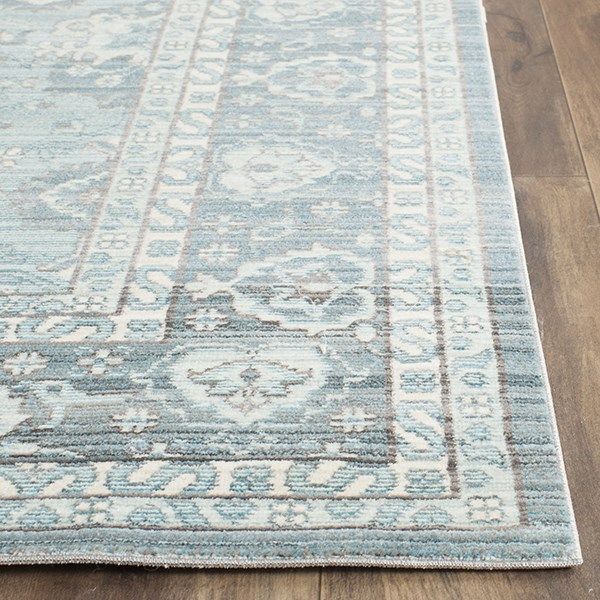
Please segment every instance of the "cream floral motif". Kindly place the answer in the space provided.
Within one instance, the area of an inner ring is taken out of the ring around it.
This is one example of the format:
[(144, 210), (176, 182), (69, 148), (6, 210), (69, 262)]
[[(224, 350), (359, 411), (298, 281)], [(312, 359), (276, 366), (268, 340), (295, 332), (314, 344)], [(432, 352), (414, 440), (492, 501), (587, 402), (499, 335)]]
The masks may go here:
[(258, 192), (263, 194), (283, 192), (304, 186), (330, 174), (334, 171), (335, 165), (330, 159), (316, 155), (306, 150), (290, 146), (271, 146), (255, 144), (229, 150), (222, 157), (227, 169), (221, 178), (221, 183), (231, 189), (246, 194), (253, 194)]
[(209, 264), (228, 264), (239, 252), (238, 248), (235, 247), (228, 244), (213, 244), (208, 247), (199, 249), (197, 255)]
[(300, 526), (304, 525), (308, 520), (308, 510), (306, 504), (283, 502), (274, 504), (273, 509), (273, 523), (276, 525), (281, 527)]
[(484, 522), (491, 523), (501, 521), (504, 515), (501, 498), (497, 496), (491, 496), (489, 497), (476, 497), (469, 499), (468, 503), (469, 511), (469, 517), (475, 522)]
[(289, 21), (306, 21), (325, 17), (337, 13), (342, 10), (344, 6), (342, 0), (321, 0), (317, 1), (303, 0), (287, 0), (283, 2), (280, 0), (259, 0), (255, 13), (259, 17), (266, 20), (277, 23)]
[(147, 410), (142, 408), (128, 408), (125, 412), (114, 415), (112, 418), (114, 422), (113, 425), (118, 428), (121, 432), (128, 433), (140, 433), (143, 431), (153, 427), (158, 423), (158, 415), (154, 414)]
[(85, 368), (93, 375), (102, 375), (107, 371), (119, 365), (123, 362), (123, 358), (107, 349), (102, 349), (97, 351), (92, 356), (83, 357), (78, 360), (78, 364)]
[(487, 395), (467, 395), (459, 398), (459, 403), (466, 417), (487, 417), (493, 415), (491, 400)]
[(75, 506), (74, 522), (79, 525), (88, 524), (98, 524), (106, 522), (110, 515), (110, 500), (99, 498), (95, 499), (89, 499), (83, 500)]
[(375, 421), (375, 415), (368, 413), (363, 409), (359, 407), (353, 407), (351, 408), (347, 408), (332, 417), (332, 425), (336, 428), (348, 433), (359, 433), (370, 427)]
[(5, 371), (13, 376), (17, 376), (30, 375), (35, 372), (44, 369), (48, 362), (46, 358), (39, 353), (34, 351), (35, 352), (21, 352), (8, 358), (4, 361), (3, 368)]
[(204, 350), (190, 353), (175, 362), (171, 369), (171, 376), (174, 384), (191, 401), (210, 410), (218, 410), (221, 415), (238, 423), (250, 423), (267, 417), (279, 406), (292, 406), (296, 403), (305, 401), (310, 391), (318, 389), (323, 383), (323, 364), (319, 351), (312, 347), (279, 347), (274, 343), (272, 347), (246, 351), (238, 349), (219, 349), (215, 352)]
[(347, 101), (355, 101), (374, 96), (376, 88), (374, 75), (378, 72), (375, 61), (330, 54), (325, 55), (316, 55), (288, 62), (282, 61), (274, 65), (268, 77), (268, 87), (272, 93), (296, 99), (309, 100), (327, 103), (338, 103), (340, 95), (344, 96)]
[(234, 306), (239, 313), (253, 316), (268, 322), (278, 322), (284, 329), (306, 330), (310, 335), (331, 329), (344, 329), (356, 321), (371, 318), (375, 310), (374, 296), (368, 288), (373, 283), (373, 267), (369, 261), (347, 252), (331, 250), (315, 244), (310, 251), (290, 252), (281, 257), (273, 257), (257, 263), (246, 263), (240, 267), (237, 278), (231, 288), (234, 295)]
[(200, 332), (205, 331), (212, 331), (227, 324), (228, 320), (226, 316), (215, 309), (209, 309), (199, 308), (196, 312), (192, 314), (186, 319), (186, 323), (195, 330)]

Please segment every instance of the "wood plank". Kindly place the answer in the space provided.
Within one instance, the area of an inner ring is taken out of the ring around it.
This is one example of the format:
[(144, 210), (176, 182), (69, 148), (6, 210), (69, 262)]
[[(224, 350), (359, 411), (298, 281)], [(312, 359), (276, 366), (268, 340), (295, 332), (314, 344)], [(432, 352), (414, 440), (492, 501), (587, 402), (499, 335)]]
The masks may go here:
[(530, 276), (554, 398), (557, 417), (581, 539), (585, 563), (579, 567), (558, 570), (489, 572), (459, 571), (330, 570), (323, 573), (321, 599), (326, 600), (433, 600), (438, 599), (485, 600), (554, 600), (560, 598), (600, 598), (600, 530), (600, 503), (596, 500), (600, 486), (600, 413), (597, 409), (600, 379), (600, 316), (597, 307), (600, 296), (600, 223), (586, 178), (521, 178), (516, 181), (519, 210)]
[(319, 600), (319, 569), (281, 570), (222, 570), (148, 569), (128, 567), (94, 566), (74, 566), (9, 567), (0, 569), (0, 598), (10, 600), (193, 600)]
[(197, 596), (192, 597), (199, 600), (318, 600), (320, 595), (320, 569), (288, 569), (286, 570), (214, 571), (199, 574), (196, 578), (196, 584)]
[(511, 149), (510, 160), (513, 175), (532, 176), (583, 175), (585, 170), (543, 15), (538, 0), (485, 0), (488, 31), (506, 139)]
[(600, 3), (596, 0), (540, 0), (546, 19), (552, 43), (578, 137), (587, 171), (597, 204), (600, 208), (600, 23)]

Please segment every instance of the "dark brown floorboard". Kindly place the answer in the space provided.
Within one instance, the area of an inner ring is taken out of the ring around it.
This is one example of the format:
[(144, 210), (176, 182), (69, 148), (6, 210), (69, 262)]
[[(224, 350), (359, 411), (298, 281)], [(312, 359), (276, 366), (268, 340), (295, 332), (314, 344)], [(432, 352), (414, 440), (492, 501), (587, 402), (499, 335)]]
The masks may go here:
[(537, 0), (486, 0), (487, 26), (503, 119), (503, 125), (510, 152), (511, 169), (514, 176), (541, 176), (586, 175), (570, 113), (541, 8)]
[(587, 172), (595, 196), (596, 204), (600, 208), (600, 8), (600, 2), (596, 0), (540, 0), (545, 16), (550, 36), (583, 156)]

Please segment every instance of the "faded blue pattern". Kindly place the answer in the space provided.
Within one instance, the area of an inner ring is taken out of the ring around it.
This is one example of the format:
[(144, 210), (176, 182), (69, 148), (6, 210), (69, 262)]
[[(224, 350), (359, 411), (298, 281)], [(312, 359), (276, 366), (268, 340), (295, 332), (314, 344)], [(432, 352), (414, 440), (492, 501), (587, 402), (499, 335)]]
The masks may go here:
[(562, 566), (579, 563), (580, 556), (523, 260), (479, 0), (7, 0), (0, 9), (3, 79), (0, 201), (0, 563), (90, 561), (199, 566), (361, 565), (505, 567)]

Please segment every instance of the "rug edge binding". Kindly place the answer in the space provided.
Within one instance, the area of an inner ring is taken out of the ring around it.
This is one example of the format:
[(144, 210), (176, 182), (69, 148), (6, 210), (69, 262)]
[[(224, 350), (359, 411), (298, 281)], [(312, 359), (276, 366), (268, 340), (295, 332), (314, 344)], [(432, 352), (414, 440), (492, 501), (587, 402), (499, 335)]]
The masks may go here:
[(370, 567), (391, 568), (497, 570), (522, 569), (528, 570), (566, 568), (580, 565), (584, 562), (579, 554), (570, 558), (551, 561), (497, 561), (423, 560), (373, 557), (371, 560), (367, 557), (320, 559), (316, 558), (304, 559), (260, 560), (224, 560), (220, 561), (189, 559), (178, 557), (156, 557), (150, 556), (138, 557), (103, 554), (75, 555), (68, 554), (60, 555), (55, 554), (49, 555), (40, 554), (31, 556), (9, 555), (0, 555), (0, 565), (9, 566), (76, 564), (100, 564), (138, 567), (149, 566), (168, 568), (226, 569), (237, 568), (247, 569), (258, 568), (294, 568), (329, 567)]
[(510, 183), (509, 187), (510, 203), (513, 213), (513, 217), (516, 246), (520, 255), (524, 282), (535, 334), (537, 349), (548, 400), (549, 419), (553, 431), (556, 444), (557, 460), (565, 493), (565, 501), (569, 511), (571, 531), (575, 548), (574, 560), (579, 561), (567, 566), (574, 566), (583, 562), (579, 535), (573, 507), (572, 496), (569, 485), (557, 422), (553, 396), (548, 373), (531, 285), (523, 241), (523, 234), (518, 213), (513, 179), (504, 132), (498, 92), (490, 47), (490, 42), (486, 25), (487, 21), (486, 10), (482, 0), (477, 0), (477, 4), (482, 32), (486, 50), (488, 75), (491, 83), (494, 100), (492, 104), (495, 112), (495, 116), (500, 126), (500, 145), (502, 150), (504, 167), (508, 176)]

